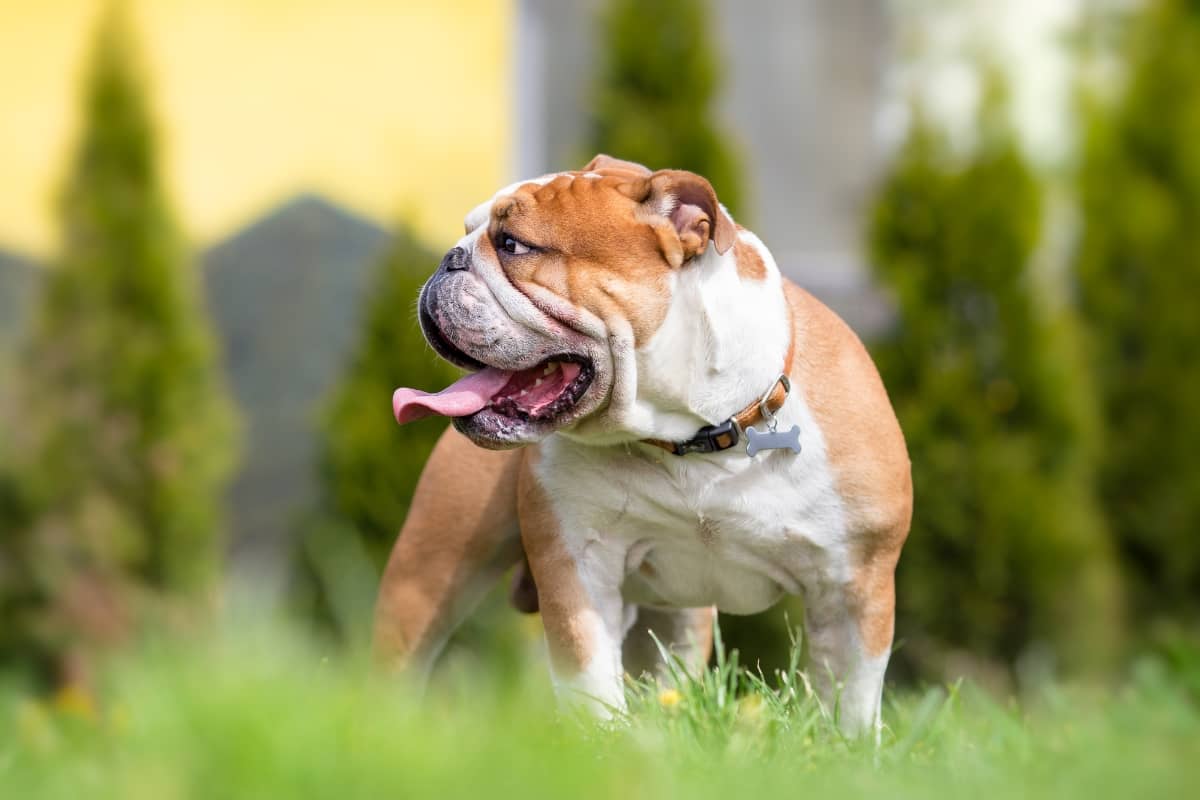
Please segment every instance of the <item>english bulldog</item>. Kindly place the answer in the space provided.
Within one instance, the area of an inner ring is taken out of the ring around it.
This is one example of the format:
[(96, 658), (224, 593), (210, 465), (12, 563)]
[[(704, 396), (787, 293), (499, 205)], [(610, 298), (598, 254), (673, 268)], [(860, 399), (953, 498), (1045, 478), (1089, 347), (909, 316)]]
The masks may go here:
[(516, 604), (540, 609), (557, 694), (606, 716), (624, 707), (623, 676), (660, 667), (648, 630), (689, 664), (703, 665), (710, 652), (714, 608), (733, 614), (760, 613), (786, 594), (802, 596), (810, 675), (820, 697), (848, 734), (878, 733), (882, 685), (894, 634), (894, 569), (911, 523), (912, 491), (906, 444), (877, 371), (855, 333), (825, 305), (782, 276), (770, 252), (755, 234), (735, 224), (705, 178), (687, 171), (659, 170), (601, 155), (579, 171), (561, 172), (507, 186), (466, 215), (464, 234), (423, 287), (418, 304), (421, 330), (437, 354), (467, 371), (467, 376), (435, 394), (404, 387), (394, 392), (393, 411), (400, 424), (432, 414), (453, 419), (426, 466), (382, 580), (374, 626), (376, 653), (388, 663), (426, 672), (450, 633), (505, 571), (520, 564)]

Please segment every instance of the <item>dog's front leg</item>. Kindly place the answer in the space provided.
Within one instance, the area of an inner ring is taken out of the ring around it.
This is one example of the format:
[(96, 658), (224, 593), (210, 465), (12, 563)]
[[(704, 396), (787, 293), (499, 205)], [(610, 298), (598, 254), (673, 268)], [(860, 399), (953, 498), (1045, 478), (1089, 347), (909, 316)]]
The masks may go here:
[(544, 491), (528, 469), (521, 475), (518, 502), (522, 538), (532, 574), (535, 580), (556, 691), (563, 703), (584, 708), (604, 719), (625, 708), (622, 680), (622, 642), (627, 625), (620, 587), (624, 564), (623, 555), (609, 549), (598, 537), (588, 541), (565, 538), (560, 520)]

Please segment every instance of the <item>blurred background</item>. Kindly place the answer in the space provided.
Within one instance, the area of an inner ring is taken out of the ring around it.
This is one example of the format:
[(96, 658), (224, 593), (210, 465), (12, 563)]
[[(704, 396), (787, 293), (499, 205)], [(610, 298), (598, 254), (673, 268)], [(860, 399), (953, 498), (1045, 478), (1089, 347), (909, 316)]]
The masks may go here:
[[(1200, 355), (1200, 4), (1193, 0), (738, 0), (288, 0), (0, 0), (0, 569), (0, 671), (46, 689), (87, 683), (96, 659), (156, 630), (194, 636), (231, 605), (308, 632), (328, 650), (365, 646), (378, 575), (406, 512), (413, 485), (442, 423), (395, 426), (387, 399), (397, 385), (441, 387), (454, 376), (421, 340), (412, 307), (421, 284), (459, 234), (463, 214), (509, 180), (580, 166), (598, 152), (707, 175), (734, 216), (763, 237), (785, 273), (844, 315), (875, 355), (907, 435), (917, 488), (914, 527), (899, 568), (897, 647), (890, 679), (907, 683), (966, 675), (1003, 693), (1050, 676), (1105, 676), (1141, 651), (1182, 652), (1200, 640)], [(449, 657), (469, 669), (508, 674), (537, 659), (539, 625), (507, 608), (502, 586), (456, 640)], [(727, 640), (766, 669), (785, 663), (788, 624), (803, 613), (795, 601), (762, 616), (722, 619)]]

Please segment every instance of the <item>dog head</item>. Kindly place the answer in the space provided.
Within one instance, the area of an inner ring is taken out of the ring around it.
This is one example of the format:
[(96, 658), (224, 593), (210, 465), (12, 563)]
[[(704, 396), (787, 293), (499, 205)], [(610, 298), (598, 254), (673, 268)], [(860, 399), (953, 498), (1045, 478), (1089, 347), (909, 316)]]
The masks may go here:
[[(438, 354), (471, 373), (437, 395), (400, 388), (392, 401), (400, 423), (433, 413), (452, 417), (457, 428), (480, 446), (502, 448), (535, 442), (554, 432), (612, 442), (650, 434), (652, 424), (638, 415), (638, 408), (677, 405), (680, 374), (654, 376), (652, 343), (663, 337), (669, 316), (693, 318), (706, 314), (702, 306), (673, 311), (680, 299), (681, 277), (705, 258), (728, 263), (734, 280), (763, 281), (767, 270), (757, 249), (734, 255), (740, 234), (706, 178), (680, 170), (652, 171), (640, 165), (599, 155), (581, 171), (552, 174), (506, 187), (467, 215), (464, 236), (446, 255), (419, 295), (419, 318), (424, 335)], [(755, 263), (742, 269), (743, 255)]]

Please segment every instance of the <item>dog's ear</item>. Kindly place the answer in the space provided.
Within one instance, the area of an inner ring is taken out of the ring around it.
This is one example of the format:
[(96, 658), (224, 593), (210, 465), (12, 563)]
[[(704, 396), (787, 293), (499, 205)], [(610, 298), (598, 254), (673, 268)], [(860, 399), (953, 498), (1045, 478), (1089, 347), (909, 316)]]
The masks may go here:
[(643, 165), (633, 162), (612, 157), (605, 154), (598, 154), (583, 168), (584, 172), (603, 170), (623, 171), (647, 176), (652, 174), (651, 170)]
[(687, 260), (705, 252), (711, 239), (718, 254), (724, 254), (733, 246), (737, 233), (734, 222), (718, 201), (715, 191), (706, 179), (694, 173), (681, 170), (661, 170), (652, 174), (647, 183), (648, 192), (644, 202), (655, 211), (670, 220), (678, 238), (678, 247), (671, 247), (669, 242), (663, 242), (664, 253), (672, 266), (678, 266)]

